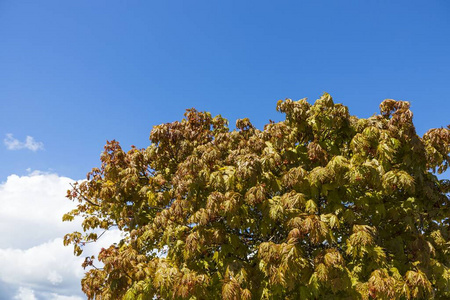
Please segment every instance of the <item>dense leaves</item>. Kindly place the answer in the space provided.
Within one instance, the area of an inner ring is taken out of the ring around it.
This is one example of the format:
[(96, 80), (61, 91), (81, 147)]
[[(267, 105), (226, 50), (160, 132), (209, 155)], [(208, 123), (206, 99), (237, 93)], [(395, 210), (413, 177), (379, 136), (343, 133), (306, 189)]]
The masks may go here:
[(84, 181), (77, 184), (67, 193), (70, 199), (79, 201), (78, 208), (64, 216), (64, 220), (72, 220), (76, 215), (83, 218), (83, 234), (76, 232), (65, 236), (65, 244), (73, 244), (75, 253), (81, 255), (84, 243), (98, 240), (101, 231), (116, 227), (124, 233), (123, 240), (98, 253), (98, 260), (104, 264), (102, 268), (93, 267), (94, 257), (87, 257), (83, 265), (89, 269), (82, 281), (82, 288), (89, 299), (430, 299), (450, 299), (450, 236), (449, 181), (440, 179), (435, 174), (445, 172), (450, 162), (450, 128), (431, 129), (421, 138), (416, 134), (408, 101), (384, 100), (380, 106), (381, 114), (365, 119), (350, 116), (347, 107), (334, 103), (330, 95), (325, 94), (312, 105), (305, 100), (295, 101), (289, 99), (277, 102), (277, 110), (287, 115), (285, 121), (267, 124), (263, 131), (255, 128), (248, 119), (237, 120), (235, 130), (230, 131), (224, 118), (192, 109), (187, 111), (183, 120), (154, 127), (150, 134), (151, 145), (146, 149), (133, 148), (125, 153), (116, 141), (108, 142), (101, 157), (101, 167), (92, 170)]

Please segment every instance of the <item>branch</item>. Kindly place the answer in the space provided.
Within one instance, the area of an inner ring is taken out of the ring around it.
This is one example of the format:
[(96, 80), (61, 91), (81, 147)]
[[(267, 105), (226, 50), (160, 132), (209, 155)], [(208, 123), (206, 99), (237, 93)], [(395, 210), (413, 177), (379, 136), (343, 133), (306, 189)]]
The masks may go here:
[(99, 207), (100, 207), (100, 205), (95, 203), (88, 199), (84, 196), (82, 194), (73, 184), (70, 184), (70, 185), (73, 189), (78, 195), (80, 197), (85, 201), (94, 206)]

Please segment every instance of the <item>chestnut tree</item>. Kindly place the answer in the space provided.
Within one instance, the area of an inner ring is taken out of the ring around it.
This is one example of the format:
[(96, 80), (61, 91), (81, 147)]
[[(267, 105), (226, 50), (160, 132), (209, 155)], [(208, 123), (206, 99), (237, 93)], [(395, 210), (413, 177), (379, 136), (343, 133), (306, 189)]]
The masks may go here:
[[(82, 217), (82, 230), (65, 235), (64, 244), (73, 244), (75, 255), (81, 255), (84, 243), (97, 241), (101, 232), (116, 228), (123, 232), (123, 238), (115, 244), (101, 250), (97, 257), (87, 257), (83, 265), (87, 270), (82, 282), (82, 289), (89, 299), (431, 299), (450, 299), (450, 183), (437, 174), (445, 173), (450, 161), (450, 127), (431, 129), (421, 137), (416, 134), (409, 102), (386, 99), (380, 105), (380, 114), (365, 119), (350, 115), (347, 106), (334, 103), (330, 95), (325, 94), (312, 105), (305, 100), (280, 100), (276, 106), (278, 111), (285, 114), (285, 120), (277, 123), (272, 121), (259, 131), (248, 119), (236, 120), (236, 130), (230, 130), (226, 118), (188, 109), (183, 120), (155, 126), (151, 132), (149, 146), (145, 149), (132, 148), (126, 153), (116, 141), (108, 142), (101, 157), (101, 166), (88, 173), (86, 180), (74, 185), (67, 198), (78, 202), (76, 209), (64, 215), (63, 220), (69, 221), (76, 217)], [(102, 266), (93, 265), (98, 258)]]

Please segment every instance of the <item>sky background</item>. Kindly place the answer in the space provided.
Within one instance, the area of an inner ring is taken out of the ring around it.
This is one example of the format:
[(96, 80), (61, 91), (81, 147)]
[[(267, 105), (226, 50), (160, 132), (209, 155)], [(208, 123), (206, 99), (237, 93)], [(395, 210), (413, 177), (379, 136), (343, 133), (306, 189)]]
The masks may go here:
[[(83, 271), (69, 249), (61, 246), (62, 234), (76, 229), (76, 224), (59, 224), (60, 215), (73, 205), (63, 198), (70, 182), (84, 178), (90, 169), (99, 165), (99, 157), (106, 140), (117, 139), (127, 151), (131, 145), (146, 148), (151, 128), (155, 125), (181, 119), (186, 108), (193, 107), (229, 118), (232, 127), (237, 118), (247, 117), (260, 129), (270, 120), (281, 120), (283, 116), (275, 111), (276, 100), (288, 98), (296, 100), (306, 97), (313, 103), (324, 92), (330, 93), (335, 101), (347, 105), (353, 115), (366, 118), (379, 111), (378, 106), (385, 98), (410, 101), (417, 130), (420, 136), (430, 128), (445, 126), (450, 123), (450, 1), (154, 1), (0, 1), (0, 137), (3, 142), (0, 148), (0, 232), (5, 237), (0, 243), (0, 299), (84, 299), (78, 288)], [(119, 233), (112, 233), (104, 243), (117, 239)], [(57, 266), (61, 260), (68, 263), (65, 267)]]

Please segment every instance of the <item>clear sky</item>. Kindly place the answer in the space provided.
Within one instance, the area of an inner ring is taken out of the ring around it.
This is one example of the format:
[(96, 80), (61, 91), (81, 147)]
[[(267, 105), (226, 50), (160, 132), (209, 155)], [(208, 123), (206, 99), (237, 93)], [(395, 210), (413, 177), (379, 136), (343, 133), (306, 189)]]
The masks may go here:
[(291, 1), (177, 1), (2, 1), (0, 5), (0, 134), (5, 138), (8, 132), (21, 142), (29, 135), (44, 145), (44, 151), (8, 151), (4, 146), (0, 151), (0, 179), (12, 173), (24, 174), (27, 168), (52, 171), (74, 178), (83, 178), (88, 170), (98, 164), (99, 153), (107, 139), (118, 139), (127, 150), (131, 144), (145, 148), (152, 125), (181, 119), (185, 109), (191, 107), (224, 115), (233, 125), (236, 118), (248, 117), (260, 128), (269, 120), (283, 117), (275, 111), (276, 100), (287, 98), (315, 100), (325, 91), (349, 107), (352, 114), (367, 117), (378, 111), (379, 102), (387, 98), (411, 101), (419, 133), (431, 128), (449, 124), (450, 96), (450, 1)]
[[(450, 1), (150, 1), (25, 1), (1, 0), (0, 5), (0, 156), (0, 202), (12, 196), (5, 190), (16, 183), (18, 203), (24, 192), (22, 186), (34, 178), (38, 190), (38, 179), (53, 181), (55, 191), (59, 189), (62, 178), (82, 179), (91, 168), (99, 165), (99, 155), (106, 140), (117, 139), (127, 150), (132, 144), (146, 148), (152, 126), (181, 119), (185, 109), (193, 107), (226, 117), (232, 125), (237, 118), (248, 117), (260, 129), (269, 119), (280, 120), (283, 116), (275, 111), (276, 100), (287, 98), (298, 99), (306, 97), (312, 102), (324, 92), (330, 93), (336, 101), (349, 106), (351, 114), (366, 118), (377, 112), (379, 103), (386, 98), (411, 101), (417, 131), (422, 135), (428, 128), (445, 126), (450, 123)], [(71, 295), (71, 290), (47, 290), (38, 283), (20, 282), (4, 284), (0, 266), (0, 295), (3, 286), (9, 286), (8, 292), (22, 300), (32, 292), (37, 298), (51, 295)], [(0, 264), (2, 247), (27, 251), (32, 246), (25, 243), (19, 245), (0, 244)], [(58, 280), (50, 280), (50, 287), (58, 286)]]

